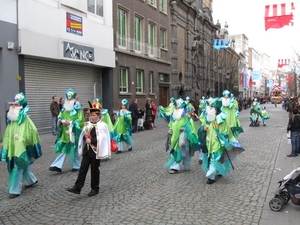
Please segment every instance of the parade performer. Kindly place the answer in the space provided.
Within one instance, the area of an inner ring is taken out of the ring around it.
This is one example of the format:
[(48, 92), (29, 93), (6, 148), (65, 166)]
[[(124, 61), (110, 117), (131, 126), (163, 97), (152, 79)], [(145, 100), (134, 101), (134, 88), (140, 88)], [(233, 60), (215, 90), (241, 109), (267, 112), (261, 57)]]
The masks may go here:
[(27, 188), (32, 186), (38, 182), (38, 180), (29, 167), (35, 160), (42, 156), (42, 153), (40, 144), (40, 140), (37, 129), (32, 121), (27, 114), (29, 110), (29, 106), (27, 104), (27, 100), (24, 94), (21, 92), (15, 96), (14, 101), (9, 103), (11, 105), (7, 114), (7, 126), (3, 138), (3, 145), (0, 153), (1, 161), (7, 161), (7, 166), (9, 178), (8, 190), (10, 199), (17, 197), (21, 194), (22, 188), (22, 182), (24, 179)]
[(262, 106), (261, 109), (261, 116), (263, 124), (263, 126), (266, 126), (267, 120), (270, 119), (270, 116), (266, 109), (266, 106)]
[(231, 142), (228, 137), (228, 129), (230, 129), (225, 122), (227, 114), (223, 111), (221, 111), (221, 101), (218, 99), (209, 98), (207, 101), (207, 105), (205, 110), (204, 115), (205, 120), (201, 124), (201, 126), (198, 131), (198, 135), (201, 148), (204, 154), (202, 160), (202, 168), (206, 173), (207, 180), (207, 184), (213, 184), (215, 181), (216, 175), (221, 174), (219, 175), (225, 176), (230, 172), (233, 167), (232, 162), (244, 149), (242, 147), (237, 141)]
[(186, 106), (186, 102), (180, 98), (173, 101), (174, 108), (171, 114), (170, 109), (168, 106), (168, 110), (165, 110), (161, 105), (159, 110), (161, 117), (167, 119), (169, 129), (168, 133), (170, 140), (170, 144), (169, 153), (170, 158), (166, 165), (170, 169), (169, 173), (172, 174), (177, 173), (180, 169), (180, 165), (181, 161), (186, 171), (187, 170), (190, 170), (191, 164), (191, 157), (195, 150), (199, 150), (199, 146), (196, 127), (193, 120), (189, 114)]
[(85, 120), (84, 113), (82, 109), (81, 105), (75, 104), (75, 98), (77, 94), (73, 89), (69, 88), (65, 93), (65, 98), (64, 105), (58, 117), (59, 125), (57, 137), (55, 145), (55, 154), (59, 153), (55, 160), (51, 165), (49, 169), (51, 171), (62, 172), (62, 168), (66, 159), (67, 155), (70, 155), (70, 163), (72, 167), (72, 172), (78, 171), (80, 167), (80, 158), (77, 151), (78, 147), (78, 142), (81, 131)]
[(91, 166), (91, 190), (87, 196), (93, 196), (99, 194), (99, 186), (100, 172), (99, 168), (101, 159), (106, 159), (111, 157), (110, 142), (110, 136), (107, 124), (101, 120), (101, 114), (102, 106), (98, 99), (95, 99), (92, 104), (89, 101), (90, 107), (90, 121), (85, 123), (84, 127), (79, 138), (78, 147), (78, 152), (82, 157), (81, 164), (77, 179), (74, 186), (67, 189), (68, 191), (76, 194), (80, 194), (85, 182), (87, 173), (90, 166)]
[(128, 151), (132, 151), (132, 149), (134, 142), (131, 136), (132, 122), (131, 113), (127, 108), (129, 104), (128, 100), (127, 99), (123, 99), (121, 103), (122, 103), (121, 110), (116, 113), (116, 121), (114, 125), (114, 130), (115, 128), (116, 135), (114, 138), (116, 141), (118, 145), (118, 150), (116, 154), (122, 153), (123, 150), (124, 152), (124, 144), (126, 143), (128, 150)]
[(238, 118), (239, 114), (239, 110), (238, 103), (235, 98), (228, 90), (224, 90), (222, 93), (221, 102), (222, 102), (222, 106), (221, 110), (226, 113), (226, 121), (225, 121), (230, 128), (230, 130), (228, 130), (230, 138), (232, 135), (237, 138), (240, 134), (244, 132), (240, 121)]
[(251, 123), (250, 126), (258, 126), (259, 124), (258, 120), (260, 115), (261, 115), (260, 103), (257, 100), (257, 98), (254, 98), (254, 99), (251, 106), (250, 111), (250, 119)]

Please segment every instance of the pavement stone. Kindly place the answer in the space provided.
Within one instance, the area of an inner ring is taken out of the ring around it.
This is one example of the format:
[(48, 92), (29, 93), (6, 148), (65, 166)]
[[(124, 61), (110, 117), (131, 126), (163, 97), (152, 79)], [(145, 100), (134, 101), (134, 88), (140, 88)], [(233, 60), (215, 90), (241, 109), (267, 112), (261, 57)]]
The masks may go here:
[(244, 225), (290, 225), (299, 224), (300, 218), (300, 207), (290, 202), (279, 212), (271, 211), (268, 204), (278, 186), (277, 182), (294, 169), (300, 165), (300, 157), (290, 158), (285, 157), (291, 150), (291, 145), (287, 143), (286, 128), (288, 117), (287, 112), (271, 104), (265, 104), (272, 118), (268, 121), (267, 126), (249, 127), (249, 108), (240, 112), (240, 119), (245, 132), (238, 137), (245, 150), (234, 163), (235, 169), (225, 178), (220, 178), (212, 185), (207, 185), (205, 175), (198, 164), (198, 153), (193, 157), (191, 171), (182, 171), (177, 174), (169, 174), (164, 165), (169, 160), (164, 146), (168, 124), (161, 119), (156, 119), (156, 129), (148, 131), (141, 131), (133, 134), (134, 144), (133, 151), (120, 154), (113, 154), (111, 160), (101, 162), (100, 193), (92, 197), (87, 196), (90, 190), (90, 174), (88, 174), (85, 185), (79, 196), (69, 193), (66, 189), (74, 184), (78, 173), (71, 172), (71, 168), (67, 157), (62, 174), (47, 170), (55, 157), (53, 150), (55, 138), (51, 133), (41, 135), (41, 140), (43, 156), (30, 167), (38, 179), (38, 184), (28, 189), (24, 188), (21, 195), (14, 199), (9, 199), (6, 192), (7, 184), (7, 174), (5, 161), (0, 164), (0, 224), (10, 225), (21, 224), (43, 224), (47, 225), (84, 224), (141, 225), (146, 224), (161, 225), (198, 224), (209, 225), (213, 224)]

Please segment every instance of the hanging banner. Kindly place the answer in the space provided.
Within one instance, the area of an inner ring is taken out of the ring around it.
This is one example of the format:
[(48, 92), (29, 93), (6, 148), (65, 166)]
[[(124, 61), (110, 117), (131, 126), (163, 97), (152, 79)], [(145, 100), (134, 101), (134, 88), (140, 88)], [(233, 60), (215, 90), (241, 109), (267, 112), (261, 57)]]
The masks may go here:
[(214, 39), (214, 43), (213, 47), (218, 50), (224, 49), (230, 47), (232, 40), (230, 39)]
[(293, 12), (295, 8), (293, 1), (292, 3), (287, 3), (271, 5), (266, 5), (265, 8), (265, 29), (266, 31), (271, 28), (277, 29), (281, 28), (285, 26), (293, 26), (293, 18), (294, 20)]

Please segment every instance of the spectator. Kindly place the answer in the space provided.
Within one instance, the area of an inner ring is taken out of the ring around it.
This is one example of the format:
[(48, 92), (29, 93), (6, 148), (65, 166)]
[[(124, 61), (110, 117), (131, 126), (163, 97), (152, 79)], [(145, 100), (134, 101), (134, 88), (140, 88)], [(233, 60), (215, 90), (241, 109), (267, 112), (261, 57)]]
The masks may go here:
[(64, 103), (64, 99), (61, 97), (59, 101), (59, 110), (61, 111), (63, 107)]
[(146, 111), (146, 120), (150, 115), (152, 118), (153, 114), (151, 102), (151, 98), (147, 98), (146, 101), (145, 107)]
[(293, 109), (292, 112), (292, 116), (289, 120), (287, 128), (287, 134), (288, 132), (292, 133), (290, 134), (292, 150), (291, 154), (287, 155), (287, 157), (294, 157), (298, 156), (299, 151), (300, 147), (300, 117), (298, 114), (298, 109)]
[(50, 109), (52, 117), (52, 133), (53, 135), (57, 135), (57, 128), (58, 116), (60, 112), (59, 105), (57, 101), (57, 96), (53, 96), (52, 99), (52, 101), (50, 105)]
[(136, 99), (134, 99), (129, 106), (129, 111), (131, 112), (132, 122), (132, 133), (135, 133), (137, 131), (138, 115), (139, 114), (137, 102), (139, 101)]
[(154, 101), (152, 99), (151, 102), (152, 112), (152, 116), (153, 128), (157, 127), (155, 125), (155, 121), (157, 114), (158, 107), (156, 106)]

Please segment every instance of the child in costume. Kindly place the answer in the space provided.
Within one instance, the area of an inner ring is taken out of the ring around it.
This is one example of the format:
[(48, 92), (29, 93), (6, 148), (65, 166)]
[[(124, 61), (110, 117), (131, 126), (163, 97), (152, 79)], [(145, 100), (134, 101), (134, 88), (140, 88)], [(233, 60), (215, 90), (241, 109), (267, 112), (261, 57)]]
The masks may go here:
[(128, 150), (128, 151), (132, 151), (133, 144), (134, 142), (131, 136), (132, 122), (131, 113), (127, 108), (129, 104), (128, 100), (127, 99), (123, 99), (121, 103), (122, 103), (121, 109), (116, 114), (116, 121), (114, 125), (114, 130), (115, 128), (116, 135), (114, 138), (116, 141), (118, 145), (118, 150), (116, 154), (122, 153), (123, 150), (124, 152), (124, 144), (126, 143)]
[(78, 149), (78, 154), (82, 156), (81, 166), (74, 186), (67, 189), (70, 193), (71, 192), (75, 194), (80, 194), (85, 182), (87, 173), (91, 166), (91, 190), (88, 195), (89, 197), (99, 194), (99, 186), (100, 172), (99, 168), (101, 159), (108, 159), (111, 157), (110, 142), (110, 136), (108, 127), (106, 123), (102, 121), (101, 110), (102, 110), (102, 106), (98, 99), (95, 99), (92, 104), (90, 102), (90, 121), (85, 123), (84, 127), (79, 138)]
[(262, 106), (261, 111), (261, 116), (263, 124), (263, 126), (266, 126), (267, 121), (270, 117), (270, 116), (266, 109), (266, 106)]

